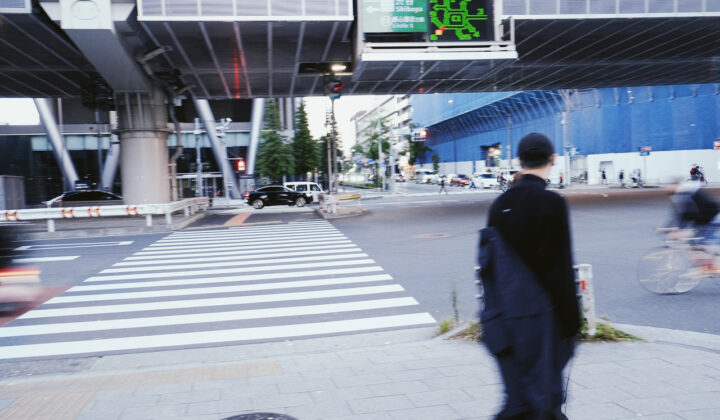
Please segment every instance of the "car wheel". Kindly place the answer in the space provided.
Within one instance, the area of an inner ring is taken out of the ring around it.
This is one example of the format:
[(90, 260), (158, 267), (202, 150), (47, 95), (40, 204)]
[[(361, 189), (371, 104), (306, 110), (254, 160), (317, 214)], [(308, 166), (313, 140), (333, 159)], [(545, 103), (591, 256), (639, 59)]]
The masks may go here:
[(303, 197), (298, 197), (295, 203), (297, 207), (304, 207), (306, 204), (306, 199)]
[(253, 199), (252, 206), (256, 209), (261, 209), (265, 206), (264, 205), (263, 201), (259, 199), (255, 199), (254, 201)]

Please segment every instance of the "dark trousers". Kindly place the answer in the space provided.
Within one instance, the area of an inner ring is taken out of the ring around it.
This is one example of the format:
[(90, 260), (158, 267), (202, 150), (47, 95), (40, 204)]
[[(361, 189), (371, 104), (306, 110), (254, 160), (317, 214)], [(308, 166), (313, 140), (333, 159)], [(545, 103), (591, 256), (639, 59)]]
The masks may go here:
[(507, 349), (495, 355), (498, 362), (505, 387), (506, 399), (503, 409), (494, 417), (499, 420), (511, 419), (516, 420), (551, 420), (568, 419), (561, 411), (565, 398), (565, 390), (562, 372), (574, 352), (574, 339), (564, 339), (558, 334), (552, 313), (547, 313), (508, 320), (506, 324), (510, 345)]

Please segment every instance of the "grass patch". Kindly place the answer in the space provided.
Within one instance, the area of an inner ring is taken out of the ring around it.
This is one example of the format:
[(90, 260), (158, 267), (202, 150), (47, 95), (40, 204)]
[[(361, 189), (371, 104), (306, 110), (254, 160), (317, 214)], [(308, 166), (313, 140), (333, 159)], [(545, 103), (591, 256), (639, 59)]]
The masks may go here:
[(437, 330), (437, 334), (438, 336), (446, 333), (450, 331), (455, 327), (455, 323), (453, 319), (446, 319), (441, 321), (438, 325)]
[(586, 323), (583, 324), (579, 338), (579, 342), (585, 342), (589, 343), (598, 342), (611, 342), (634, 341), (644, 341), (640, 338), (632, 335), (612, 328), (609, 323), (598, 322), (596, 325), (596, 333), (592, 336), (588, 334), (588, 328)]
[(477, 342), (481, 340), (482, 334), (481, 327), (478, 321), (472, 321), (468, 323), (468, 326), (458, 333), (449, 338), (453, 339), (466, 340)]

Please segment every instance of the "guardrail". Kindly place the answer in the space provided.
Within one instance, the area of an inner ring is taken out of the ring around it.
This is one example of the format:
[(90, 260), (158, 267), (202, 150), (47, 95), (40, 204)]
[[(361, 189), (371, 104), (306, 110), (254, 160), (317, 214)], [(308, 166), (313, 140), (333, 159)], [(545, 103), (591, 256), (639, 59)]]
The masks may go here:
[(152, 216), (164, 214), (166, 223), (172, 224), (172, 213), (183, 210), (185, 216), (193, 214), (201, 209), (206, 209), (209, 205), (209, 199), (205, 197), (197, 197), (174, 202), (161, 204), (122, 205), (75, 207), (5, 210), (0, 213), (2, 220), (10, 222), (17, 222), (35, 220), (47, 220), (48, 232), (55, 232), (55, 219), (95, 218), (104, 217), (133, 216), (146, 216), (146, 226), (152, 226)]

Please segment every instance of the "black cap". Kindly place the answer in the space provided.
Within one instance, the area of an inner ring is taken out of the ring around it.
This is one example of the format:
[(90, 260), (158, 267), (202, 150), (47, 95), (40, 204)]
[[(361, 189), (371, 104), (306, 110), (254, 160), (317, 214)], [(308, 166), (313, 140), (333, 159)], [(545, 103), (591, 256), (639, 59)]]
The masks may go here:
[(533, 167), (541, 166), (548, 162), (554, 153), (554, 149), (551, 141), (546, 135), (539, 133), (531, 133), (524, 136), (521, 140), (518, 147), (518, 156), (521, 162), (524, 166)]

